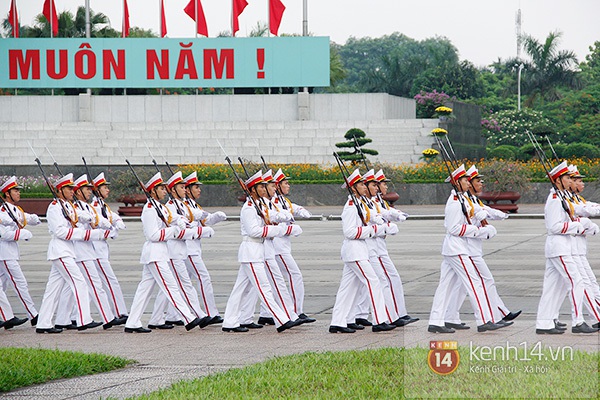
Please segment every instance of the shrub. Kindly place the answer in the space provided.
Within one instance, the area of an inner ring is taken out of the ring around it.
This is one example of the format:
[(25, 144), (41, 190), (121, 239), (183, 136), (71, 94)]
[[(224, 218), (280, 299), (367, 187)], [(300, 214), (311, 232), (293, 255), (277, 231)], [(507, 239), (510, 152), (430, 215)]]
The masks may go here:
[(422, 91), (418, 94), (414, 96), (417, 104), (417, 118), (434, 118), (436, 115), (435, 109), (454, 99), (445, 93), (434, 90), (432, 92), (428, 92)]
[(515, 160), (520, 151), (518, 147), (510, 145), (501, 145), (491, 149), (487, 153), (487, 158), (499, 159), (506, 160)]
[(596, 146), (586, 143), (570, 143), (566, 148), (564, 155), (565, 158), (581, 158), (594, 159), (600, 157), (600, 151)]
[(512, 110), (501, 111), (493, 114), (488, 120), (495, 120), (500, 129), (498, 132), (496, 125), (489, 123), (483, 126), (483, 134), (487, 137), (489, 146), (497, 146), (507, 144), (517, 146), (521, 146), (529, 142), (527, 132), (532, 133), (534, 127), (545, 125), (550, 126), (551, 122), (543, 116), (541, 112), (537, 112), (529, 109), (524, 109), (520, 111)]
[(495, 160), (484, 164), (479, 169), (485, 180), (484, 190), (488, 192), (499, 192), (514, 191), (523, 193), (529, 190), (530, 172), (522, 163)]

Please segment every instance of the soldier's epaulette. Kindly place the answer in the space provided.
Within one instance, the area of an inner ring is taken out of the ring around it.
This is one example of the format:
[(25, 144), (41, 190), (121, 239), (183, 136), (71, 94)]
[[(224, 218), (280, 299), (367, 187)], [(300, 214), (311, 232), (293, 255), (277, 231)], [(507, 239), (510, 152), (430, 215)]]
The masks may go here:
[(174, 204), (173, 200), (169, 200), (168, 203), (170, 204)]
[(554, 193), (552, 198), (555, 199), (557, 198), (557, 194), (555, 193)]
[(252, 202), (249, 201), (248, 204), (248, 206), (252, 206)]
[(279, 202), (278, 198), (275, 198), (273, 202), (276, 204)]
[(458, 197), (455, 195), (454, 194), (453, 200), (456, 201), (458, 200)]
[(353, 201), (351, 200), (348, 201), (349, 206), (352, 206), (353, 205)]
[(56, 205), (57, 203), (56, 199), (55, 201), (54, 199), (52, 202), (53, 205)]
[(96, 200), (93, 204), (95, 206), (99, 206), (99, 204)]
[(148, 202), (147, 204), (148, 208), (152, 208), (152, 204)]
[(0, 206), (0, 210), (4, 212), (5, 211), (5, 207), (3, 205), (1, 208)]

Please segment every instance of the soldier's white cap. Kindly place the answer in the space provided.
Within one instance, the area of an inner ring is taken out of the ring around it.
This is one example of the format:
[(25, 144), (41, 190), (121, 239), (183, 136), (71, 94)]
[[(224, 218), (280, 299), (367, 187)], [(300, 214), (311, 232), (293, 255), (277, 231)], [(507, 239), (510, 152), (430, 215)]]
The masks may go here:
[(109, 184), (111, 183), (106, 180), (103, 172), (101, 172), (93, 181), (93, 185), (97, 188), (98, 188), (102, 185), (111, 185)]
[(88, 174), (84, 174), (75, 180), (74, 185), (74, 190), (78, 190), (83, 187), (90, 187), (94, 186), (89, 182), (87, 175)]
[(371, 182), (372, 181), (376, 181), (376, 179), (374, 169), (370, 169), (370, 170), (366, 172), (363, 176), (363, 179), (365, 183)]
[(276, 183), (279, 183), (283, 181), (283, 180), (287, 180), (289, 179), (283, 172), (281, 168), (274, 174), (274, 176), (273, 177)]
[(462, 177), (467, 175), (464, 164), (462, 164), (452, 172), (451, 177), (447, 177), (444, 182), (449, 182), (452, 180), (455, 182)]
[(157, 172), (145, 185), (145, 189), (149, 192), (156, 187), (160, 185), (164, 185), (164, 181), (163, 180), (160, 172)]
[(480, 175), (478, 170), (475, 165), (473, 165), (466, 171), (466, 175), (467, 175), (469, 180), (471, 180), (477, 178), (482, 178), (483, 176), (484, 175)]
[(183, 183), (183, 179), (181, 171), (179, 171), (174, 174), (171, 177), (167, 182), (167, 185), (168, 189), (172, 189), (175, 185), (179, 183)]
[(186, 187), (192, 185), (202, 185), (202, 184), (197, 177), (197, 173), (198, 172), (194, 171), (192, 173), (187, 176), (184, 180), (184, 183)]
[(264, 183), (263, 178), (262, 170), (260, 170), (257, 172), (245, 181), (245, 186), (249, 189), (256, 185), (260, 183)]
[(271, 183), (275, 182), (271, 168), (263, 174), (262, 178), (265, 183)]
[(22, 186), (21, 186), (17, 183), (16, 176), (12, 176), (5, 182), (0, 187), (0, 191), (4, 193), (6, 193), (13, 188), (22, 189)]
[(72, 187), (74, 186), (73, 177), (73, 173), (69, 173), (64, 176), (56, 180), (55, 186), (57, 190), (59, 190), (63, 188), (68, 186)]
[(570, 174), (572, 178), (584, 178), (585, 176), (580, 174), (579, 170), (578, 172), (578, 167), (575, 165), (568, 165), (569, 173)]
[(386, 177), (382, 169), (381, 169), (377, 171), (375, 175), (375, 179), (379, 182), (390, 182), (391, 180)]
[(566, 161), (564, 161), (552, 169), (549, 173), (551, 179), (554, 180), (565, 174), (569, 173), (569, 169)]
[[(363, 179), (358, 169), (355, 169), (350, 175), (347, 179), (348, 185), (351, 187), (355, 185), (357, 183), (363, 181)], [(346, 181), (342, 186), (342, 188), (346, 188)]]

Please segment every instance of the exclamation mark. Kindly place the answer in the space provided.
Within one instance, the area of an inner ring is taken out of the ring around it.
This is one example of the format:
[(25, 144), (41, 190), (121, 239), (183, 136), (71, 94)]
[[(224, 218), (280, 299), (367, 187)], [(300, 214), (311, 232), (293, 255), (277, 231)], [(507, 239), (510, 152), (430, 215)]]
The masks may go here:
[(258, 66), (257, 79), (263, 79), (265, 78), (264, 65), (264, 48), (260, 48), (258, 49), (257, 50), (257, 62)]

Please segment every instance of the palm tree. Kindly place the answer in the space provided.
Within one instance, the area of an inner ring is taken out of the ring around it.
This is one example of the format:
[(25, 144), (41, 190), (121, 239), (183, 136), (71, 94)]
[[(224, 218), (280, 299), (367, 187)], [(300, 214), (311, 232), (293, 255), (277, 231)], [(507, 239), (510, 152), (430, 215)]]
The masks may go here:
[[(543, 43), (529, 35), (525, 35), (523, 39), (525, 52), (532, 60), (523, 62), (524, 66), (522, 85), (523, 93), (530, 95), (525, 102), (525, 106), (530, 107), (538, 101), (553, 101), (561, 98), (560, 87), (578, 88), (581, 84), (576, 69), (578, 63), (574, 51), (558, 50), (561, 32), (551, 32)], [(517, 65), (519, 60), (514, 60)]]

